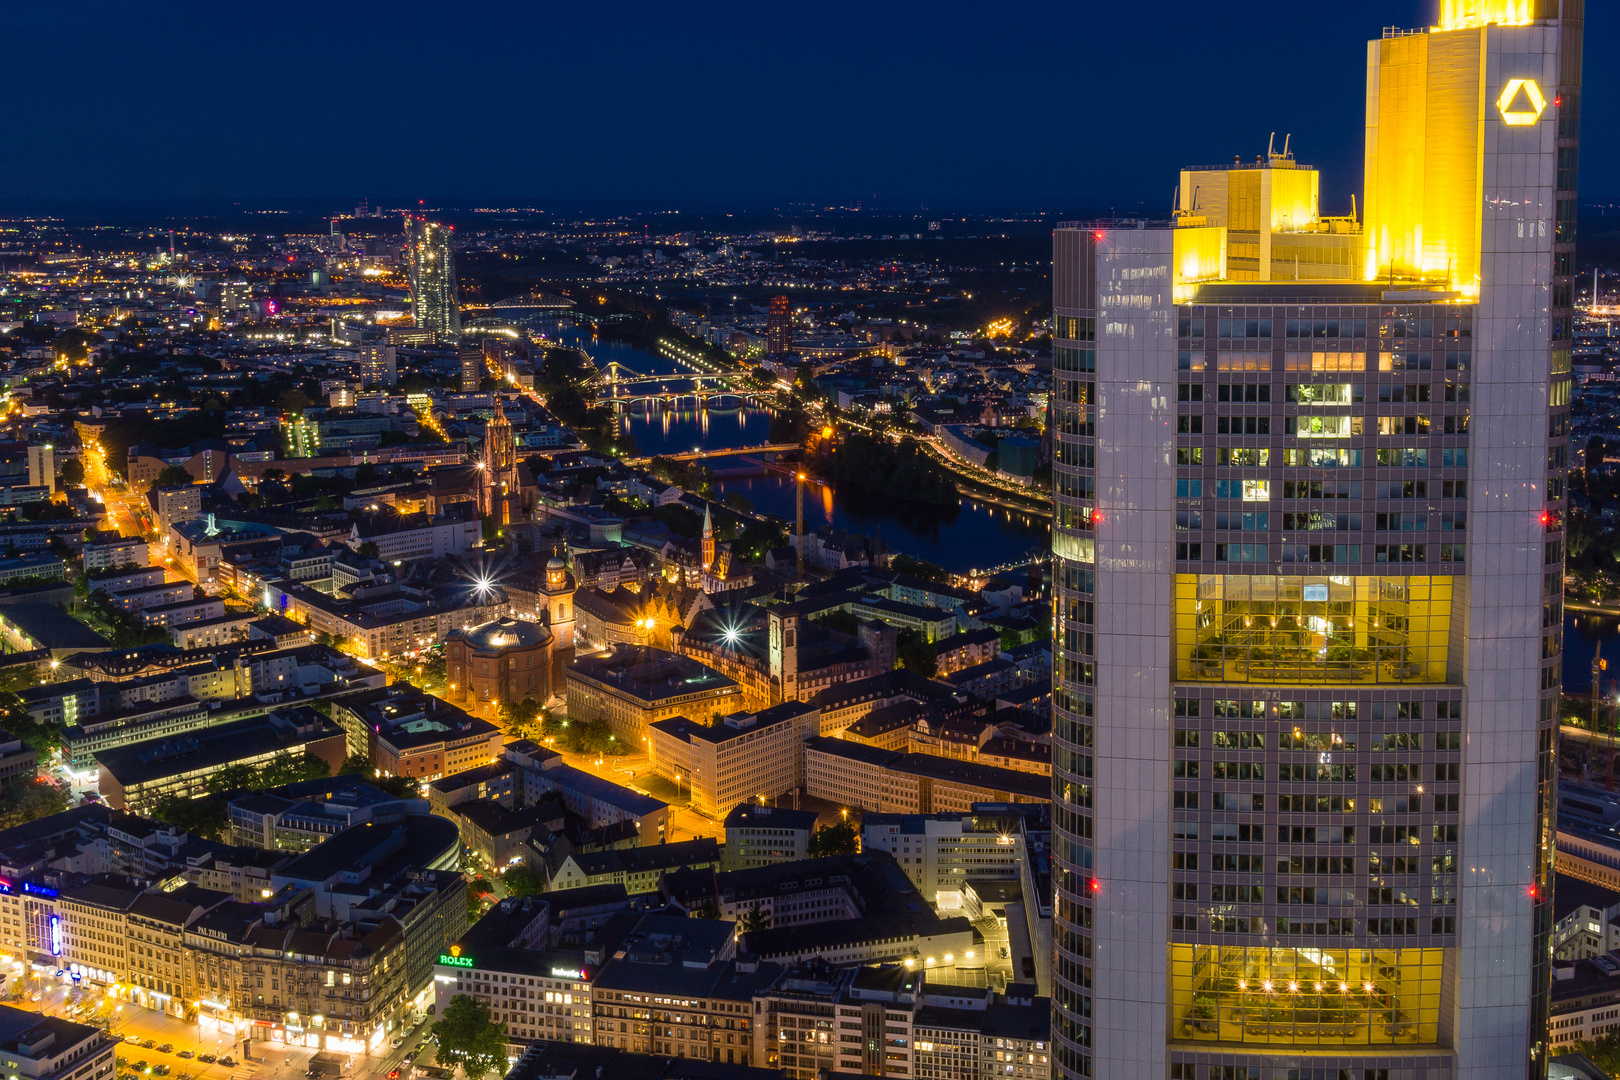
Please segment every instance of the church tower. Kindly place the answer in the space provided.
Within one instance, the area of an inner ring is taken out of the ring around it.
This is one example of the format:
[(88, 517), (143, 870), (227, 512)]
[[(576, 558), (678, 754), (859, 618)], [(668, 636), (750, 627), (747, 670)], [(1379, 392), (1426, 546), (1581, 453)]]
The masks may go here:
[(569, 575), (563, 558), (554, 556), (546, 564), (542, 590), (537, 607), (547, 611), (546, 620), (553, 634), (554, 648), (558, 650), (572, 649), (574, 645), (574, 625), (573, 598), (576, 587)]
[(479, 503), (481, 515), (495, 517), (500, 524), (507, 525), (522, 517), (521, 497), (512, 427), (498, 401), (493, 415), (486, 427), (480, 464), (482, 471)]
[(702, 535), (701, 562), (701, 569), (708, 572), (714, 564), (716, 555), (716, 546), (713, 534), (712, 517), (711, 509), (706, 506), (705, 516)]

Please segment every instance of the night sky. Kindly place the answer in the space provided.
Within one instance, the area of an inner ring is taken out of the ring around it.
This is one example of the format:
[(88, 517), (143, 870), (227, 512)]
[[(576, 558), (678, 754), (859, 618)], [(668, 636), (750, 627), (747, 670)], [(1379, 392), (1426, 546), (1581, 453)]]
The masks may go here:
[[(790, 200), (1049, 207), (1141, 202), (1157, 216), (1168, 211), (1177, 168), (1263, 154), (1269, 133), (1292, 133), (1296, 158), (1323, 168), (1323, 212), (1344, 213), (1361, 177), (1365, 43), (1387, 25), (1416, 26), (1433, 20), (1435, 0), (1239, 0), (1233, 3), (1061, 1), (1002, 4), (876, 0), (798, 4), (714, 3), (291, 0), (275, 4), (66, 0), (0, 5), (8, 145), (0, 160), (0, 200), (360, 198), (516, 205), (559, 199), (786, 202)], [(1597, 53), (1620, 42), (1620, 3), (1589, 3), (1581, 191), (1586, 198), (1620, 196), (1615, 128), (1620, 108), (1620, 67)]]

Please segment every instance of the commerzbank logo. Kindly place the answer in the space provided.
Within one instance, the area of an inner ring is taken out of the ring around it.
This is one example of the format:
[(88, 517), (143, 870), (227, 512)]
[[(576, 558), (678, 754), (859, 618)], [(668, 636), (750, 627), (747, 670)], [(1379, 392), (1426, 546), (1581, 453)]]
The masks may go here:
[(1507, 126), (1530, 126), (1538, 121), (1546, 106), (1546, 100), (1537, 82), (1528, 78), (1514, 78), (1507, 81), (1496, 104), (1503, 121)]

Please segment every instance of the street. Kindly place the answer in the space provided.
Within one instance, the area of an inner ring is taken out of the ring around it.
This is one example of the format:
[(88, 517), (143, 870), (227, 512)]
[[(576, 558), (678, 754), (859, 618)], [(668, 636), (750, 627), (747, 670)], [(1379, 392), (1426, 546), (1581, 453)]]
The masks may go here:
[[(69, 986), (51, 988), (36, 1002), (32, 996), (7, 1001), (12, 1005), (106, 1028), (115, 1036), (126, 1039), (115, 1048), (120, 1080), (166, 1075), (153, 1071), (166, 1065), (168, 1080), (303, 1080), (314, 1050), (258, 1040), (250, 1042), (251, 1061), (245, 1056), (243, 1041), (228, 1027), (223, 1029), (204, 1022), (190, 1022), (104, 994), (93, 988), (75, 989)], [(426, 1045), (419, 1065), (432, 1064), (430, 1030), (433, 1021), (430, 1016), (405, 1035), (399, 1047), (385, 1046), (379, 1055), (356, 1055), (353, 1068), (343, 1075), (358, 1080), (385, 1080), (392, 1070), (399, 1069), (402, 1077), (409, 1078), (413, 1071), (401, 1063), (404, 1056)], [(235, 1060), (235, 1066), (199, 1060), (204, 1055)], [(158, 1050), (167, 1044), (169, 1053)]]
[(664, 801), (671, 806), (666, 834), (669, 843), (705, 837), (724, 838), (723, 822), (708, 818), (689, 807), (690, 791), (686, 785), (678, 785), (653, 772), (649, 756), (645, 753), (635, 753), (618, 756), (583, 754), (560, 751), (568, 765)]

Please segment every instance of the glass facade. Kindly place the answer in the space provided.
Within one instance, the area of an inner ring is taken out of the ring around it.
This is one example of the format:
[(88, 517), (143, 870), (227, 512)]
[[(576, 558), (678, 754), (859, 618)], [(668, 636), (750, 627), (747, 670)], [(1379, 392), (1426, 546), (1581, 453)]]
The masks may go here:
[[(1061, 1075), (1213, 1080), (1373, 1077), (1437, 1080), (1544, 1074), (1550, 957), (1553, 749), (1560, 678), (1564, 499), (1569, 403), (1569, 277), (1581, 28), (1579, 4), (1529, 1), (1523, 21), (1458, 19), (1455, 29), (1392, 33), (1369, 49), (1368, 222), (1316, 217), (1315, 180), (1286, 157), (1183, 175), (1181, 215), (1169, 229), (1062, 226), (1054, 233), (1054, 669), (1055, 1063)], [(1331, 237), (1311, 266), (1356, 266), (1356, 279), (1287, 265), (1320, 237)], [(1534, 117), (1499, 89), (1558, 86)], [(1441, 160), (1421, 178), (1397, 164)]]

